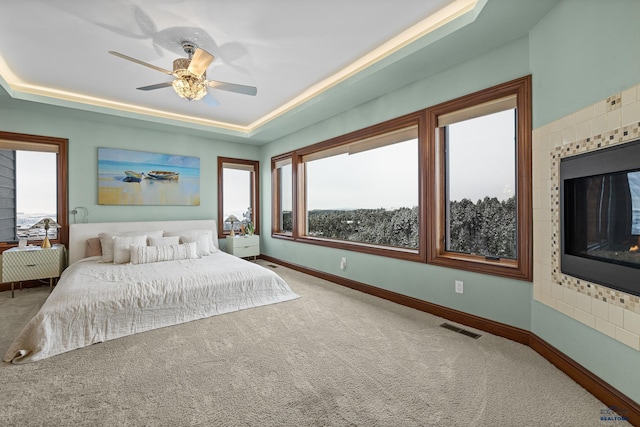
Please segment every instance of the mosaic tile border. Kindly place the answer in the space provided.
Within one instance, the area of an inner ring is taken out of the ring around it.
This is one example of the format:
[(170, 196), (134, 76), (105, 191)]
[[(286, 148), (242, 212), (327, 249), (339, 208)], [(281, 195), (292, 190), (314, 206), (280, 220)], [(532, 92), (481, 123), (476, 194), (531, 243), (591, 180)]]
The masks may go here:
[[(560, 202), (559, 188), (560, 182), (560, 159), (598, 150), (632, 141), (640, 138), (640, 121), (629, 125), (571, 143), (566, 143), (557, 147), (550, 153), (551, 159), (551, 186), (550, 190), (551, 204), (551, 255), (552, 277), (557, 284), (606, 303), (640, 314), (640, 297), (632, 295), (584, 280), (563, 274), (560, 270)], [(621, 107), (621, 97), (619, 93), (606, 99), (607, 111)]]

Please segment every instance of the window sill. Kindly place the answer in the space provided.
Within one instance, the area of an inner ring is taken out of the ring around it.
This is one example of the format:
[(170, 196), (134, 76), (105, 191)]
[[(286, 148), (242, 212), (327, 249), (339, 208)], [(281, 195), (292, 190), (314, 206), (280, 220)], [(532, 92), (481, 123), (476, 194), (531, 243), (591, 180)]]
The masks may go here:
[(480, 273), (527, 281), (532, 281), (532, 275), (528, 268), (522, 267), (516, 259), (488, 259), (483, 256), (450, 252), (444, 252), (427, 259), (429, 264), (450, 268), (470, 271)]

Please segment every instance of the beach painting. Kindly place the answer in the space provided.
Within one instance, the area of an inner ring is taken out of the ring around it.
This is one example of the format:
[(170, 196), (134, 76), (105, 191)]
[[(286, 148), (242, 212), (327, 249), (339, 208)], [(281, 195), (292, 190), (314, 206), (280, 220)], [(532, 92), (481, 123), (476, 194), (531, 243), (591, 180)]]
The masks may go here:
[(195, 157), (107, 148), (98, 148), (98, 204), (103, 205), (181, 205), (200, 206), (200, 159)]

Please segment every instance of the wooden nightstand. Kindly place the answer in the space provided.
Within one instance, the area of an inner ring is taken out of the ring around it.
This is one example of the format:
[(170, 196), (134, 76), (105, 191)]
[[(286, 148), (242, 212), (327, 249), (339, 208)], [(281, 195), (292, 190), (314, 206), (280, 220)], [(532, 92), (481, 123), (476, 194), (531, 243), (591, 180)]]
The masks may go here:
[(250, 236), (233, 236), (235, 237), (227, 236), (226, 239), (226, 252), (233, 255), (241, 258), (254, 256), (254, 260), (260, 253), (260, 244), (258, 235), (252, 235)]
[(22, 289), (22, 281), (42, 279), (49, 278), (51, 289), (53, 284), (53, 278), (59, 277), (65, 266), (66, 252), (64, 245), (57, 244), (50, 248), (44, 249), (39, 247), (19, 248), (12, 248), (7, 250), (2, 253), (2, 283), (11, 282), (11, 296), (14, 297), (14, 286), (15, 282), (20, 282), (20, 289)]

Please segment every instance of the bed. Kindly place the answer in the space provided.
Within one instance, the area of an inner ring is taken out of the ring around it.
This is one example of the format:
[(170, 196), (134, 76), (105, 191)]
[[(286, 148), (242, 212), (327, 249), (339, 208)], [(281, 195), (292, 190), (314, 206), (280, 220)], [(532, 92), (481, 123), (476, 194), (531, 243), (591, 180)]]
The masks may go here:
[[(219, 250), (215, 220), (210, 220), (76, 224), (70, 225), (70, 237), (67, 268), (43, 306), (19, 334), (4, 355), (4, 362), (22, 363), (39, 360), (89, 345), (149, 330), (259, 306), (292, 300), (298, 297), (276, 273), (257, 264), (237, 258)], [(117, 263), (105, 261), (106, 243), (110, 235), (114, 245), (114, 258), (128, 251), (129, 259)], [(103, 254), (87, 254), (88, 242), (96, 239), (101, 234)], [(159, 233), (163, 236), (152, 239), (148, 236)], [(145, 236), (146, 245), (140, 245), (141, 236)], [(131, 243), (126, 249), (124, 243)]]

